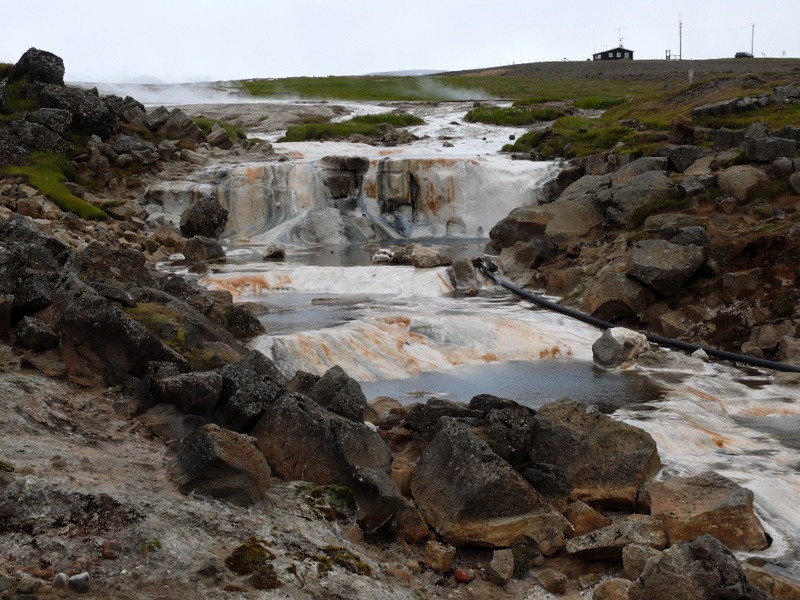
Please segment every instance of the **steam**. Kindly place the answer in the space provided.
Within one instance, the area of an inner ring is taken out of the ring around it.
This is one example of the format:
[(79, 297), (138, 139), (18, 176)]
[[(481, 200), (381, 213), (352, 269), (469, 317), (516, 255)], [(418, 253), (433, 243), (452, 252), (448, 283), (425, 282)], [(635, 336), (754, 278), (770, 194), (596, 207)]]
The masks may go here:
[(456, 101), (490, 100), (493, 98), (482, 90), (451, 87), (432, 77), (426, 77), (424, 78), (417, 78), (417, 85), (420, 93), (420, 97), (432, 97), (443, 100)]
[(90, 88), (96, 87), (101, 95), (131, 96), (146, 106), (208, 104), (228, 104), (251, 103), (274, 101), (251, 97), (243, 93), (238, 88), (226, 83), (170, 84), (139, 84), (75, 83), (80, 87)]

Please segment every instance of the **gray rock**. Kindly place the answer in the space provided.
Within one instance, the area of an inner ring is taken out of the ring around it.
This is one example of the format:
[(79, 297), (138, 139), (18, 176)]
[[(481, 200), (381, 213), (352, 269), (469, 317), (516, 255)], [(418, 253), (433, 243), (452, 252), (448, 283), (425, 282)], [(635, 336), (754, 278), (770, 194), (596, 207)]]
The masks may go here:
[(508, 217), (501, 220), (491, 228), (489, 235), (495, 250), (500, 251), (504, 248), (512, 246), (519, 241), (528, 241), (542, 237), (547, 223), (552, 216), (550, 209), (538, 207), (519, 207), (511, 211)]
[(599, 227), (604, 219), (604, 210), (591, 194), (565, 201), (560, 198), (547, 207), (554, 212), (553, 216), (547, 224), (545, 230), (548, 242), (560, 248), (569, 248), (591, 236), (593, 232), (599, 234)]
[(109, 110), (114, 116), (118, 120), (125, 123), (141, 127), (146, 125), (146, 112), (144, 105), (127, 95), (124, 99), (115, 95), (108, 95), (103, 97), (103, 100)]
[(16, 333), (19, 343), (25, 348), (35, 352), (39, 352), (55, 348), (57, 347), (59, 342), (58, 337), (48, 325), (38, 319), (26, 316), (18, 324), (16, 328)]
[(611, 187), (612, 183), (612, 175), (586, 175), (567, 187), (561, 194), (558, 199), (565, 202), (579, 198), (588, 194), (592, 195)]
[(532, 463), (525, 467), (520, 472), (524, 479), (540, 494), (547, 499), (566, 498), (572, 490), (572, 485), (568, 475), (565, 470), (557, 465), (546, 463)]
[(233, 145), (233, 141), (228, 134), (222, 127), (215, 123), (207, 137), (207, 141), (210, 146), (222, 149), (230, 149)]
[(60, 136), (65, 136), (69, 127), (72, 122), (72, 114), (67, 110), (56, 108), (41, 108), (35, 111), (27, 113), (25, 117), (28, 121), (44, 126)]
[(708, 249), (711, 245), (711, 239), (706, 229), (700, 226), (690, 226), (683, 228), (674, 236), (669, 239), (670, 243), (684, 246), (693, 245)]
[(694, 162), (700, 158), (709, 154), (707, 150), (695, 145), (681, 145), (679, 146), (667, 146), (660, 148), (655, 151), (655, 155), (667, 158), (669, 169), (678, 172), (682, 172), (689, 168)]
[(715, 151), (723, 151), (741, 147), (745, 141), (745, 135), (744, 131), (736, 131), (725, 128), (711, 130), (711, 138)]
[(646, 352), (649, 348), (648, 340), (644, 334), (620, 327), (608, 329), (592, 345), (593, 360), (600, 365), (607, 368), (617, 367), (635, 361), (641, 353)]
[(794, 171), (794, 164), (791, 158), (783, 156), (774, 160), (772, 164), (772, 173), (776, 178), (789, 177)]
[(413, 265), (418, 268), (433, 268), (443, 266), (448, 266), (452, 264), (452, 258), (447, 254), (435, 248), (424, 246), (420, 244), (415, 244), (411, 253), (411, 261)]
[(663, 171), (649, 171), (637, 176), (623, 184), (600, 193), (597, 198), (606, 209), (606, 221), (612, 224), (621, 225), (627, 225), (638, 211), (652, 203), (681, 197), (681, 193), (678, 187)]
[(89, 573), (84, 571), (85, 572), (69, 577), (67, 581), (68, 587), (73, 591), (77, 593), (88, 593), (90, 589), (90, 578)]
[(229, 332), (238, 340), (247, 340), (261, 334), (265, 333), (266, 329), (256, 316), (246, 307), (239, 304), (234, 304), (226, 312), (227, 321), (226, 326)]
[(662, 240), (644, 240), (636, 244), (629, 254), (629, 265), (628, 274), (665, 296), (671, 295), (678, 291), (689, 278), (704, 264), (706, 257), (703, 248), (692, 245), (680, 245)]
[(68, 154), (72, 151), (71, 147), (63, 138), (53, 131), (42, 125), (24, 120), (17, 120), (10, 123), (8, 131), (13, 138), (13, 142), (17, 149), (28, 153), (40, 151), (47, 152), (52, 152), (60, 154)]
[(641, 574), (645, 568), (648, 560), (652, 558), (660, 556), (661, 552), (651, 546), (635, 543), (631, 543), (624, 546), (622, 553), (622, 558), (625, 575), (631, 580), (636, 580)]
[(65, 71), (63, 60), (59, 57), (52, 53), (34, 48), (30, 48), (22, 56), (11, 70), (9, 77), (12, 82), (26, 79), (30, 82), (38, 82), (63, 86), (64, 82), (63, 78)]
[(505, 549), (493, 551), (492, 557), (487, 570), (487, 575), (489, 580), (500, 585), (504, 585), (510, 581), (514, 573), (514, 560), (513, 551), (509, 548)]
[(208, 157), (204, 155), (189, 149), (182, 149), (180, 152), (180, 156), (181, 160), (200, 166), (202, 166), (208, 163)]
[(180, 231), (188, 238), (199, 235), (210, 238), (217, 238), (223, 231), (228, 219), (228, 211), (222, 207), (216, 199), (210, 198), (200, 198), (192, 203), (182, 214), (180, 224)]
[(531, 275), (533, 269), (537, 268), (548, 258), (553, 255), (553, 250), (549, 248), (543, 237), (533, 241), (519, 241), (510, 247), (503, 248), (498, 258), (497, 262), (504, 275), (514, 281), (523, 281)]
[[(493, 451), (513, 466), (518, 467), (523, 463), (527, 462), (533, 439), (535, 424), (535, 411), (512, 402), (512, 406), (496, 406), (486, 411), (481, 427), (489, 439), (493, 440), (492, 447)], [(534, 485), (537, 490), (545, 496), (549, 495)], [(474, 407), (472, 400), (469, 407)], [(533, 483), (530, 478), (526, 477), (529, 482)]]
[(205, 419), (197, 415), (189, 415), (181, 413), (176, 407), (171, 404), (162, 403), (152, 407), (138, 416), (136, 420), (146, 427), (152, 433), (168, 444), (182, 439), (207, 423)]
[(800, 194), (800, 172), (794, 172), (790, 177), (790, 183), (793, 189), (796, 193)]
[(747, 160), (758, 162), (771, 162), (780, 157), (790, 156), (796, 152), (799, 143), (793, 139), (786, 139), (771, 137), (766, 138), (747, 140), (745, 144), (745, 153)]
[(618, 421), (596, 411), (589, 411), (586, 406), (570, 401), (559, 401), (542, 407), (537, 414), (534, 441), (530, 456), (532, 462), (554, 464), (565, 470), (573, 487), (569, 499), (613, 507), (634, 507), (639, 489), (661, 466), (655, 442), (647, 432)]
[(336, 365), (324, 373), (311, 389), (310, 396), (326, 409), (350, 420), (362, 422), (364, 412), (367, 406), (367, 400), (358, 382), (350, 377), (340, 366)]
[[(197, 125), (185, 112), (178, 108), (175, 108), (169, 113), (167, 118), (157, 127), (157, 132), (159, 136), (177, 140), (184, 139), (189, 139), (199, 142), (207, 141), (205, 135)], [(153, 124), (161, 120), (163, 113), (156, 110), (152, 116), (148, 115), (147, 124), (153, 128)]]
[(439, 431), (420, 457), (417, 470), (411, 478), (411, 490), (418, 507), (426, 522), (447, 542), (457, 546), (508, 547), (520, 540), (535, 540), (543, 554), (550, 555), (564, 547), (564, 533), (570, 526), (564, 518), (550, 507), (544, 500), (509, 464), (493, 453), (486, 443), (453, 419), (443, 418)]
[(95, 134), (104, 140), (114, 134), (117, 128), (117, 122), (100, 97), (96, 89), (89, 90), (48, 84), (44, 84), (38, 96), (41, 108), (50, 108), (63, 109), (72, 113), (71, 129), (80, 134), (90, 135)]
[(593, 316), (606, 321), (612, 321), (625, 316), (634, 316), (642, 312), (656, 300), (656, 294), (636, 280), (620, 273), (606, 271), (602, 273), (588, 288), (584, 295), (582, 309)]
[(696, 177), (687, 177), (680, 182), (679, 187), (684, 196), (691, 198), (706, 192), (706, 187), (700, 179)]
[(566, 552), (582, 558), (599, 560), (603, 559), (621, 560), (623, 549), (627, 544), (637, 544), (644, 545), (660, 550), (667, 546), (667, 535), (663, 525), (658, 519), (645, 515), (631, 515), (622, 520), (584, 535), (573, 538), (568, 541), (566, 547)]
[(726, 100), (692, 108), (692, 120), (695, 121), (706, 116), (714, 116), (716, 117), (747, 112), (757, 108), (763, 108), (770, 104), (772, 97), (768, 95), (761, 96), (750, 96)]
[(469, 408), (463, 404), (436, 398), (431, 398), (424, 404), (417, 404), (413, 406), (406, 417), (406, 426), (409, 430), (419, 433), (423, 439), (430, 441), (438, 432), (443, 417), (450, 417), (478, 424), (484, 415), (483, 411)]
[(8, 78), (0, 79), (0, 114), (4, 114), (7, 113), (9, 109), (8, 104)]
[(742, 204), (751, 199), (755, 190), (759, 184), (769, 180), (769, 178), (765, 172), (759, 168), (748, 165), (737, 165), (720, 172), (717, 177), (718, 186), (723, 195), (735, 197), (740, 204)]
[(649, 171), (667, 171), (667, 158), (662, 156), (654, 156), (652, 157), (642, 157), (622, 167), (612, 174), (611, 182), (613, 186), (618, 186), (626, 183), (635, 177)]
[(152, 274), (147, 266), (145, 257), (140, 252), (120, 247), (109, 247), (93, 239), (82, 251), (74, 253), (65, 266), (66, 271), (73, 272), (86, 282), (98, 282), (121, 285), (130, 288), (131, 283), (143, 286), (153, 286), (155, 282)]
[(685, 600), (767, 600), (771, 597), (760, 589), (750, 584), (735, 557), (720, 541), (709, 535), (705, 535), (688, 542), (681, 542), (647, 561), (646, 566), (638, 579), (634, 581), (629, 590), (629, 600), (671, 600), (678, 598)]
[(321, 485), (337, 484), (350, 488), (356, 499), (358, 520), (367, 531), (371, 532), (388, 522), (406, 503), (391, 476), (391, 454), (387, 445), (378, 434), (363, 423), (349, 421), (323, 408), (308, 398), (286, 394), (269, 407), (251, 434), (257, 439), (256, 446), (264, 454), (277, 475), (288, 480), (305, 480)]
[(121, 154), (125, 153), (132, 154), (138, 151), (140, 152), (155, 153), (157, 154), (155, 145), (148, 141), (142, 139), (136, 136), (122, 134), (117, 136), (111, 144), (112, 148), (116, 153)]
[(267, 261), (279, 261), (285, 259), (286, 253), (284, 249), (279, 247), (274, 244), (270, 244), (264, 251), (262, 255), (262, 260)]
[(168, 476), (184, 492), (224, 499), (239, 506), (248, 506), (260, 500), (269, 485), (271, 472), (267, 461), (246, 436), (209, 424), (200, 428), (181, 440), (169, 446)]
[(222, 394), (223, 378), (218, 372), (192, 372), (154, 380), (153, 390), (156, 401), (174, 405), (181, 413), (199, 415), (208, 415), (213, 407), (217, 404)]
[(163, 106), (161, 106), (148, 112), (145, 118), (145, 124), (149, 129), (153, 131), (157, 130), (166, 123), (170, 116), (170, 111)]
[(226, 257), (224, 249), (220, 243), (213, 239), (199, 235), (196, 235), (187, 241), (183, 248), (182, 253), (187, 260), (203, 262), (208, 261), (224, 261)]
[(269, 359), (258, 351), (250, 351), (246, 356), (218, 370), (224, 382), (220, 401), (213, 411), (214, 421), (227, 428), (244, 432), (250, 431), (264, 413), (283, 393), (286, 379)]

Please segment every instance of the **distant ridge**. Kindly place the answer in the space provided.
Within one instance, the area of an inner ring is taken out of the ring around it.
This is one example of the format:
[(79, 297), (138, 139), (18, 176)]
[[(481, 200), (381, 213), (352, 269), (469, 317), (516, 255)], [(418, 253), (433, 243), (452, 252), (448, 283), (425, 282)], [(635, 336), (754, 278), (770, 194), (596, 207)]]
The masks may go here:
[(443, 70), (437, 70), (416, 69), (412, 70), (393, 71), (369, 73), (365, 76), (396, 76), (400, 77), (407, 76), (420, 76), (446, 73), (449, 71)]

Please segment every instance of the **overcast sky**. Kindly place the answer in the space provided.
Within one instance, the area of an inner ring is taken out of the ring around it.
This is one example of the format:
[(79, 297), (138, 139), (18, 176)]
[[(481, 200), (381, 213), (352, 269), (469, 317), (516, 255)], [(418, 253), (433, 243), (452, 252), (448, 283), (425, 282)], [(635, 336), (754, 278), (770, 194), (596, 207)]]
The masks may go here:
[(625, 46), (634, 50), (638, 59), (662, 59), (667, 48), (677, 55), (679, 12), (683, 20), (683, 58), (720, 58), (751, 49), (751, 24), (755, 24), (755, 55), (800, 57), (800, 0), (582, 0), (541, 2), (534, 0), (253, 0), (138, 0), (124, 3), (117, 0), (2, 0), (3, 25), (0, 37), (0, 62), (15, 62), (26, 49), (33, 46), (56, 53), (66, 61), (66, 79), (73, 81), (125, 82), (143, 76), (174, 82), (270, 77), (344, 75), (414, 69), (452, 70), (551, 60), (585, 60), (594, 52), (617, 46), (620, 27)]

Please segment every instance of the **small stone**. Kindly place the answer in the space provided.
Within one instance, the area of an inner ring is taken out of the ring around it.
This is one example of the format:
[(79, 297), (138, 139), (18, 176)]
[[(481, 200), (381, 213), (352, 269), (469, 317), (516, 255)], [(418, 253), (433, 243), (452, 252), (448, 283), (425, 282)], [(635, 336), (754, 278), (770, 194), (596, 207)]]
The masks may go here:
[(77, 575), (74, 575), (67, 580), (69, 588), (78, 593), (87, 593), (90, 588), (90, 575), (85, 571)]
[(198, 574), (208, 577), (216, 577), (220, 572), (220, 568), (219, 561), (214, 557), (210, 557), (203, 562), (197, 570)]
[(427, 568), (440, 572), (447, 572), (451, 567), (456, 554), (456, 548), (452, 546), (447, 545), (434, 541), (429, 541), (426, 545), (424, 553), (423, 562)]
[(474, 572), (470, 569), (456, 569), (453, 573), (454, 578), (460, 583), (467, 584), (473, 581), (475, 577)]
[(566, 592), (568, 580), (567, 576), (558, 570), (550, 568), (542, 568), (534, 571), (534, 576), (542, 587), (549, 592), (556, 594), (563, 594)]
[(57, 588), (63, 588), (67, 587), (68, 581), (68, 577), (65, 573), (61, 572), (55, 575), (53, 579), (53, 586)]
[(113, 540), (107, 540), (103, 545), (101, 549), (101, 553), (103, 558), (111, 560), (118, 558), (121, 552), (122, 547), (119, 541)]
[(35, 594), (40, 584), (40, 582), (34, 578), (29, 575), (24, 574), (18, 582), (17, 585), (17, 594)]
[(514, 562), (513, 551), (510, 549), (495, 550), (493, 556), (488, 568), (487, 573), (489, 580), (502, 585), (506, 584), (512, 578), (514, 571)]
[(262, 256), (262, 260), (267, 261), (276, 261), (285, 259), (286, 255), (285, 250), (277, 246), (278, 245), (270, 244), (264, 251)]
[(65, 468), (67, 466), (67, 462), (64, 458), (59, 455), (54, 455), (51, 459), (51, 463), (54, 468), (61, 469)]
[(612, 578), (601, 582), (594, 591), (593, 600), (628, 600), (628, 591), (632, 582), (626, 579), (618, 578)]

